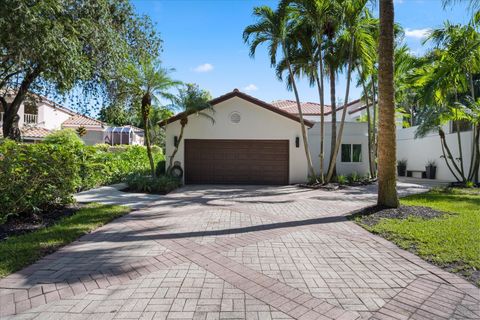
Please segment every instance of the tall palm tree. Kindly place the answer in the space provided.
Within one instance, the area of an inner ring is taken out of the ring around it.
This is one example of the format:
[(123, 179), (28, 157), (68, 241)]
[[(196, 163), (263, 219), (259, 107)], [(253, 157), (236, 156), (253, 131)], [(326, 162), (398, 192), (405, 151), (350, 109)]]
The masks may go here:
[(312, 33), (305, 36), (310, 38), (309, 42), (313, 42), (316, 46), (316, 50), (311, 51), (309, 55), (307, 53), (309, 72), (309, 78), (311, 86), (316, 83), (319, 96), (320, 108), (320, 145), (319, 160), (320, 166), (319, 170), (321, 182), (324, 183), (324, 153), (325, 119), (324, 78), (324, 64), (323, 49), (325, 33), (325, 26), (332, 17), (329, 13), (336, 2), (321, 0), (283, 0), (279, 6), (285, 8), (290, 5), (294, 10), (298, 12), (298, 16), (301, 17), (301, 24), (308, 25)]
[(121, 77), (115, 81), (119, 94), (119, 98), (129, 102), (134, 107), (140, 110), (141, 117), (145, 127), (145, 143), (150, 164), (151, 176), (155, 178), (155, 166), (151, 149), (149, 119), (152, 108), (152, 101), (162, 99), (160, 98), (172, 99), (173, 95), (169, 92), (172, 88), (181, 84), (181, 82), (173, 80), (169, 75), (174, 69), (164, 68), (159, 60), (155, 60), (150, 57), (142, 57), (137, 63), (128, 63), (121, 72)]
[(379, 102), (379, 123), (378, 146), (378, 197), (377, 201), (378, 205), (389, 207), (399, 207), (399, 202), (396, 187), (396, 143), (395, 104), (394, 97), (395, 93), (394, 82), (394, 7), (393, 0), (380, 0), (380, 28), (378, 54), (379, 59), (378, 76)]
[(290, 82), (295, 95), (301, 127), (303, 143), (306, 156), (309, 175), (312, 179), (317, 179), (313, 165), (309, 148), (307, 132), (303, 117), (303, 112), (301, 108), (301, 104), (293, 70), (290, 61), (288, 49), (292, 40), (289, 32), (291, 28), (289, 17), (292, 13), (291, 9), (273, 11), (269, 6), (254, 7), (254, 15), (257, 19), (257, 23), (247, 26), (244, 30), (243, 34), (244, 42), (250, 44), (250, 55), (254, 57), (257, 47), (261, 44), (267, 44), (269, 49), (270, 62), (272, 66), (275, 66), (277, 61), (277, 50), (281, 50), (286, 63)]
[(179, 149), (179, 146), (183, 139), (184, 130), (188, 122), (188, 116), (192, 114), (196, 114), (210, 120), (214, 125), (215, 121), (213, 116), (214, 110), (209, 102), (212, 98), (209, 92), (201, 89), (195, 84), (186, 84), (184, 87), (179, 89), (178, 95), (173, 97), (172, 101), (173, 103), (171, 107), (176, 111), (182, 111), (180, 122), (181, 127), (176, 144), (169, 161), (169, 165), (166, 171), (169, 174), (173, 166), (173, 161)]
[(344, 102), (338, 135), (334, 147), (331, 151), (330, 164), (327, 174), (326, 181), (328, 182), (333, 178), (335, 164), (341, 143), (346, 116), (350, 90), (351, 77), (354, 66), (354, 62), (358, 60), (362, 62), (362, 64), (370, 69), (373, 65), (375, 61), (375, 41), (372, 35), (377, 26), (377, 20), (372, 18), (366, 6), (367, 0), (351, 0), (343, 2), (342, 31), (338, 38), (340, 53), (347, 57), (347, 61), (346, 65), (347, 71), (347, 81)]

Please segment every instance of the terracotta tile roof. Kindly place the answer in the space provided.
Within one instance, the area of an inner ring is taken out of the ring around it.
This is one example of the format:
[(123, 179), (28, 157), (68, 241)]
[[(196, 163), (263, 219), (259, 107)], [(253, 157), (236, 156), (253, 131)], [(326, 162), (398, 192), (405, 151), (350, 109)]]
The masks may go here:
[[(274, 106), (284, 111), (294, 114), (298, 114), (298, 110), (297, 106), (296, 101), (290, 100), (277, 100), (270, 103)], [(320, 115), (320, 104), (312, 102), (301, 102), (301, 107), (304, 115)], [(328, 105), (324, 105), (325, 113), (331, 112), (331, 107)]]
[(52, 132), (53, 131), (44, 128), (38, 127), (25, 127), (21, 129), (22, 137), (25, 138), (43, 138)]
[(101, 127), (104, 125), (101, 121), (82, 115), (77, 114), (71, 117), (62, 123), (62, 126), (90, 126)]
[[(298, 114), (298, 110), (297, 106), (296, 101), (290, 100), (277, 100), (270, 103), (274, 106), (280, 109), (289, 113), (297, 115)], [(320, 115), (320, 104), (312, 102), (301, 102), (301, 107), (304, 115)], [(331, 105), (324, 105), (324, 114), (327, 115), (331, 114), (332, 110)], [(347, 107), (357, 104), (360, 100), (355, 100), (348, 103)], [(343, 105), (341, 106), (337, 106), (337, 111), (343, 109)]]

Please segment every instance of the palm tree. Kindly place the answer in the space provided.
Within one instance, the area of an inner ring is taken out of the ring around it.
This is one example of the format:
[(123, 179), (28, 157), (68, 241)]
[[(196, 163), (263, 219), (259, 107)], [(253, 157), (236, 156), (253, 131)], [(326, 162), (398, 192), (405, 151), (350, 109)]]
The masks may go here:
[(316, 179), (315, 171), (313, 167), (308, 141), (306, 127), (304, 122), (298, 90), (296, 85), (294, 73), (291, 64), (288, 49), (292, 41), (290, 31), (292, 27), (289, 19), (293, 13), (291, 9), (279, 10), (274, 11), (268, 6), (254, 7), (254, 16), (258, 19), (257, 23), (247, 26), (244, 30), (243, 34), (244, 42), (250, 44), (250, 55), (254, 57), (257, 47), (261, 44), (268, 44), (270, 60), (271, 65), (275, 67), (277, 60), (277, 52), (279, 48), (282, 52), (285, 59), (291, 85), (295, 95), (301, 127), (303, 141), (307, 162), (309, 174), (312, 179)]
[(209, 92), (201, 89), (195, 84), (187, 84), (182, 88), (180, 88), (177, 96), (172, 99), (173, 103), (171, 107), (176, 111), (181, 111), (180, 115), (181, 115), (180, 123), (181, 127), (175, 147), (175, 148), (170, 157), (169, 164), (166, 172), (169, 174), (173, 166), (173, 161), (179, 149), (180, 144), (183, 138), (184, 131), (185, 127), (188, 123), (188, 116), (192, 114), (196, 114), (208, 119), (214, 124), (215, 120), (213, 116), (206, 112), (214, 113), (214, 110), (209, 102), (212, 98)]
[(151, 149), (149, 119), (152, 108), (152, 100), (158, 100), (162, 98), (171, 99), (174, 97), (168, 91), (182, 83), (171, 79), (170, 74), (173, 70), (162, 66), (159, 60), (154, 60), (149, 57), (142, 57), (137, 63), (128, 63), (123, 69), (121, 73), (121, 78), (115, 80), (120, 99), (130, 102), (133, 107), (139, 109), (145, 128), (145, 143), (150, 164), (151, 176), (155, 178), (155, 166)]
[(361, 61), (363, 65), (368, 66), (369, 70), (373, 66), (375, 59), (375, 41), (372, 35), (377, 26), (377, 20), (372, 18), (366, 6), (366, 0), (351, 0), (343, 2), (343, 12), (342, 19), (343, 29), (338, 38), (340, 53), (347, 57), (347, 83), (341, 121), (334, 147), (331, 152), (329, 168), (327, 174), (326, 181), (328, 182), (333, 178), (335, 164), (341, 143), (346, 115), (350, 90), (351, 76), (354, 66), (354, 62), (357, 60)]
[(394, 82), (394, 7), (393, 0), (380, 0), (380, 26), (378, 55), (379, 59), (378, 76), (379, 102), (379, 123), (378, 146), (378, 197), (377, 202), (379, 206), (394, 207), (399, 207), (399, 202), (396, 187), (396, 147), (395, 104), (394, 97), (395, 93)]
[[(331, 1), (319, 0), (283, 0), (280, 4), (281, 9), (290, 6), (297, 12), (297, 16), (301, 18), (300, 24), (309, 26), (306, 28), (311, 30), (311, 34), (301, 34), (301, 39), (305, 39), (303, 42), (307, 44), (304, 55), (308, 62), (306, 66), (308, 69), (304, 72), (309, 75), (310, 85), (316, 84), (319, 96), (320, 108), (320, 151), (319, 155), (320, 171), (319, 170), (321, 182), (324, 183), (324, 148), (325, 122), (324, 117), (325, 113), (324, 84), (324, 64), (323, 49), (325, 33), (325, 26), (332, 17), (329, 13), (331, 9), (336, 3)], [(308, 46), (311, 42), (313, 45)], [(312, 50), (307, 49), (312, 48)]]

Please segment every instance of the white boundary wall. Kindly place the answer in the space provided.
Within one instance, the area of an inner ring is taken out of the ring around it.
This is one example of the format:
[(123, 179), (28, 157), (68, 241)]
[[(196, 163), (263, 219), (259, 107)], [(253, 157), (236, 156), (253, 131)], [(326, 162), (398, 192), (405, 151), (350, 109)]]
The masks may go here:
[[(397, 160), (407, 159), (407, 170), (425, 170), (426, 161), (433, 160), (437, 163), (436, 179), (447, 181), (456, 181), (454, 177), (450, 172), (443, 159), (440, 138), (437, 132), (432, 132), (423, 138), (414, 139), (417, 126), (414, 127), (397, 129)], [(461, 132), (461, 141), (462, 145), (464, 170), (467, 174), (470, 167), (470, 163), (472, 140), (472, 131)], [(458, 142), (456, 133), (450, 133), (450, 126), (445, 124), (444, 129), (446, 136), (446, 140), (454, 158), (459, 158), (459, 153)], [(457, 164), (460, 165), (459, 159), (456, 159)]]

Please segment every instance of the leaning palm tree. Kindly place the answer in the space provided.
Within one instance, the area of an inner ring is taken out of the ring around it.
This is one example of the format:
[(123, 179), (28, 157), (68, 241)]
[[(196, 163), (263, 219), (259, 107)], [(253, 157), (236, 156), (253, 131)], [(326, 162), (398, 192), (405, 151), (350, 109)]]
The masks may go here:
[(254, 16), (258, 19), (257, 23), (247, 26), (244, 31), (243, 36), (245, 43), (249, 43), (250, 47), (250, 55), (254, 57), (257, 47), (261, 44), (268, 44), (271, 65), (275, 67), (277, 60), (277, 52), (279, 48), (282, 52), (285, 59), (290, 81), (295, 95), (301, 127), (304, 147), (307, 160), (308, 171), (311, 178), (316, 179), (315, 171), (312, 162), (308, 141), (306, 127), (304, 122), (298, 90), (296, 84), (293, 70), (290, 62), (288, 49), (291, 41), (289, 30), (291, 29), (290, 20), (293, 11), (289, 9), (283, 10), (273, 10), (267, 6), (254, 7)]
[(121, 71), (121, 76), (114, 81), (116, 88), (119, 91), (118, 98), (130, 103), (133, 107), (138, 109), (140, 112), (145, 132), (145, 143), (150, 164), (151, 176), (155, 178), (155, 166), (151, 149), (149, 119), (152, 108), (152, 100), (158, 100), (162, 98), (171, 99), (174, 97), (168, 91), (182, 83), (174, 80), (169, 75), (174, 69), (164, 68), (159, 60), (155, 60), (149, 57), (142, 57), (138, 62), (127, 64)]
[(181, 112), (180, 124), (181, 128), (171, 156), (170, 157), (168, 168), (166, 169), (166, 173), (170, 173), (173, 166), (173, 161), (179, 149), (179, 146), (183, 139), (184, 130), (188, 122), (188, 116), (192, 114), (196, 114), (210, 120), (212, 124), (216, 122), (213, 116), (214, 110), (209, 102), (212, 98), (209, 92), (201, 89), (195, 84), (186, 84), (184, 87), (179, 89), (178, 95), (173, 97), (171, 109)]
[(396, 187), (396, 136), (395, 113), (395, 104), (394, 97), (395, 93), (394, 82), (394, 7), (393, 0), (382, 0), (379, 7), (380, 13), (380, 27), (378, 53), (379, 60), (378, 75), (379, 99), (379, 123), (378, 146), (378, 197), (377, 201), (378, 205), (389, 207), (399, 207), (399, 202)]

